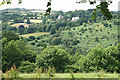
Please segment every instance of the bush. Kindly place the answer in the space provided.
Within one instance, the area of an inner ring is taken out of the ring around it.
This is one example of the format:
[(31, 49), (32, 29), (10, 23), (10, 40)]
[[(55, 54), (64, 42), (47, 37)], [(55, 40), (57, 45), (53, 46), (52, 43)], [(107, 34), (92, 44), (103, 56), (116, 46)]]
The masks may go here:
[(35, 45), (35, 42), (31, 42), (31, 45)]
[(63, 71), (67, 68), (65, 67), (71, 63), (70, 55), (66, 52), (66, 51), (59, 48), (57, 47), (52, 46), (48, 47), (43, 50), (42, 50), (41, 54), (37, 55), (36, 60), (37, 67), (43, 66), (41, 67), (46, 67), (50, 65), (51, 66), (53, 66), (58, 69), (55, 70), (58, 72), (65, 72)]
[(20, 68), (19, 66), (20, 72), (24, 73), (28, 73), (33, 72), (33, 71), (35, 67), (34, 63), (32, 63), (28, 61), (23, 61), (21, 64)]
[(28, 41), (32, 41), (29, 37), (27, 40)]
[(56, 37), (50, 42), (54, 45), (59, 45), (61, 42), (61, 38), (60, 37)]
[(37, 47), (41, 46), (39, 42), (37, 45)]
[(37, 43), (38, 41), (36, 38), (35, 42)]
[(35, 37), (33, 36), (29, 36), (29, 37), (31, 40), (35, 40)]
[(11, 66), (11, 69), (5, 73), (7, 75), (4, 77), (9, 78), (18, 78), (19, 73), (18, 68), (17, 70), (15, 65), (14, 64), (12, 68)]
[(40, 40), (41, 38), (42, 37), (38, 36), (37, 39)]
[(76, 28), (73, 28), (74, 31)]

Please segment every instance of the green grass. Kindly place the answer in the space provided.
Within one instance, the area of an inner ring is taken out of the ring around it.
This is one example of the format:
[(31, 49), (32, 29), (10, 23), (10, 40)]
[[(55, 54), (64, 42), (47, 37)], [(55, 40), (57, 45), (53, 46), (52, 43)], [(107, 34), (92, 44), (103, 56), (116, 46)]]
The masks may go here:
[[(74, 77), (77, 78), (118, 78), (118, 74), (112, 74), (108, 73), (98, 72), (97, 73), (93, 72), (94, 73), (74, 73)], [(70, 73), (56, 73), (54, 77), (55, 78), (72, 78)], [(26, 74), (20, 74), (19, 77), (24, 78), (39, 78), (35, 76), (37, 75), (34, 73), (29, 74), (25, 73)], [(42, 73), (41, 76), (41, 78), (48, 78), (48, 76), (46, 74)]]
[(37, 37), (42, 35), (46, 35), (50, 33), (44, 32), (40, 32), (38, 33), (33, 33), (21, 35), (20, 36), (27, 38), (29, 38), (29, 36), (33, 36)]

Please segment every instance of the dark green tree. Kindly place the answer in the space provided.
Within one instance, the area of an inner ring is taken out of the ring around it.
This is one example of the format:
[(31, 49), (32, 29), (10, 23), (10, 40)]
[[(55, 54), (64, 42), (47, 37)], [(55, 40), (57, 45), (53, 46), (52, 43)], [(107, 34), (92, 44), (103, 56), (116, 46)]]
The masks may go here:
[(69, 60), (71, 60), (70, 57), (69, 53), (66, 52), (66, 51), (59, 48), (55, 46), (51, 46), (46, 48), (41, 52), (42, 53), (38, 55), (36, 59), (36, 64), (38, 67), (43, 66), (44, 67), (51, 66), (56, 68), (57, 72), (63, 72), (66, 68), (66, 66), (70, 64), (71, 61)]
[(8, 42), (12, 40), (18, 40), (19, 38), (19, 36), (13, 32), (9, 31), (2, 31), (2, 38), (7, 38), (7, 40)]
[(29, 24), (31, 23), (29, 18), (28, 17), (26, 23)]

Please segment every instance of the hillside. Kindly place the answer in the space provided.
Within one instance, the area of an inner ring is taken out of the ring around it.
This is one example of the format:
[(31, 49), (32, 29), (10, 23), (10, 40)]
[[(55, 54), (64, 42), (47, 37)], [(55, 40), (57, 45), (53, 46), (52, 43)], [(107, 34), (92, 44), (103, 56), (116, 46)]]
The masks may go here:
[(118, 32), (119, 28), (118, 27), (119, 23), (118, 18), (118, 12), (111, 12), (113, 16), (112, 20), (108, 20), (102, 14), (98, 11), (95, 19), (91, 19), (92, 17), (92, 13), (94, 10), (92, 9), (84, 11), (85, 10), (78, 10), (65, 12), (61, 11), (52, 11), (52, 15), (44, 16), (44, 10), (26, 9), (20, 9), (16, 8), (18, 9), (11, 9), (3, 10), (0, 14), (2, 14), (2, 18), (0, 21), (2, 21), (1, 26), (2, 24), (2, 37), (4, 37), (0, 40), (2, 43), (2, 51), (3, 55), (2, 62), (3, 72), (6, 72), (7, 70), (16, 69), (16, 68), (20, 70), (20, 73), (28, 73), (35, 72), (39, 71), (44, 73), (45, 71), (49, 71), (49, 75), (52, 74), (52, 69), (55, 74), (55, 70), (58, 73), (66, 73), (70, 72), (72, 76), (72, 72), (76, 73), (79, 72), (87, 72), (96, 71), (98, 72), (102, 70), (106, 72), (114, 73), (115, 72), (119, 73), (120, 71), (120, 56), (119, 52), (120, 48), (119, 39), (120, 38)]

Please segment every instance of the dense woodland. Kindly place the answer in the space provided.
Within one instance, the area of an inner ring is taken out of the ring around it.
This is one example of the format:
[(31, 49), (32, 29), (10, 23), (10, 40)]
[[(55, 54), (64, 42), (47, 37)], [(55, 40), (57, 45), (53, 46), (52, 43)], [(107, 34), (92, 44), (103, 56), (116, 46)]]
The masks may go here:
[[(118, 12), (113, 11), (111, 12), (113, 16), (112, 20), (108, 21), (100, 12), (98, 9), (97, 14), (97, 15), (96, 19), (91, 19), (92, 17), (93, 8), (86, 11), (82, 10), (78, 10), (66, 12), (60, 11), (52, 11), (51, 15), (45, 16), (44, 15), (44, 11), (40, 10), (38, 10), (42, 12), (31, 12), (36, 10), (32, 9), (34, 10), (26, 9), (21, 9), (15, 8), (17, 9), (9, 9), (3, 10), (0, 12), (0, 16), (2, 14), (0, 18), (2, 22), (1, 24), (2, 28), (2, 39), (0, 40), (2, 43), (2, 68), (3, 72), (5, 72), (11, 68), (14, 65), (19, 69), (21, 73), (29, 73), (34, 72), (36, 67), (48, 68), (48, 66), (55, 67), (57, 73), (66, 73), (71, 71), (76, 72), (89, 72), (102, 70), (113, 73), (114, 72), (120, 72), (120, 48), (119, 39), (120, 37), (118, 33), (118, 24), (119, 26), (118, 17)], [(28, 35), (25, 37), (23, 36), (27, 34), (40, 33), (44, 33), (45, 34), (41, 34), (37, 36), (35, 35)], [(32, 20), (41, 20), (41, 22), (35, 23), (37, 22), (32, 22)], [(18, 25), (12, 26), (15, 24), (20, 24)], [(29, 26), (24, 25), (22, 24), (26, 24)]]

